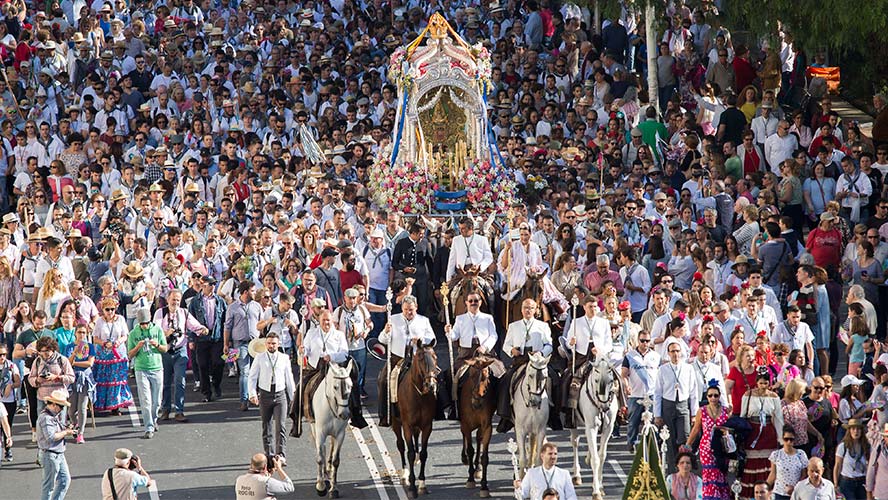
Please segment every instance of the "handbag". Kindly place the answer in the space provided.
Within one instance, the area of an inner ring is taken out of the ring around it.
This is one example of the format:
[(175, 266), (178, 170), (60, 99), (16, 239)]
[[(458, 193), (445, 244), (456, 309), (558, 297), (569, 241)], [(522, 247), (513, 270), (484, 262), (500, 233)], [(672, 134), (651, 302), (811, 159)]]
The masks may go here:
[(724, 450), (727, 454), (735, 453), (737, 451), (737, 447), (736, 442), (732, 433), (722, 433), (721, 439)]

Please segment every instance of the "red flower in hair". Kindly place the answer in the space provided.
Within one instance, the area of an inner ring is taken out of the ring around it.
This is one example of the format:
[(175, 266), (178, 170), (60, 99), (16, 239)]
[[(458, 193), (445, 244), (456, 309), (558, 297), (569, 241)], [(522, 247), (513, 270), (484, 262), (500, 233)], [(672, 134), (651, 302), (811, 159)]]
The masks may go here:
[(703, 316), (703, 322), (710, 322), (714, 321), (714, 317), (712, 315), (708, 315), (708, 314)]
[(695, 281), (699, 281), (703, 280), (703, 274), (699, 272), (695, 272), (693, 275), (693, 280)]
[(730, 291), (732, 295), (734, 295), (738, 294), (740, 290), (735, 286), (731, 286)]
[(757, 333), (757, 338), (763, 338), (767, 337), (767, 332), (763, 330), (762, 330)]
[(686, 319), (686, 314), (683, 312), (679, 312), (677, 317), (683, 321)]
[(748, 282), (745, 282), (741, 284), (741, 288), (744, 290), (748, 289), (750, 286)]

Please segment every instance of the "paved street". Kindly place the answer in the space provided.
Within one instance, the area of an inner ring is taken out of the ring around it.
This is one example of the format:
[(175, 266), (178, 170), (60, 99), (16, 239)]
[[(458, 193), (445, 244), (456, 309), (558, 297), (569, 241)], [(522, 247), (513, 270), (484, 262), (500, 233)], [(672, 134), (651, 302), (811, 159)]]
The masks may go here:
[[(67, 455), (73, 478), (68, 498), (90, 500), (98, 498), (101, 474), (111, 466), (114, 449), (125, 445), (141, 456), (145, 467), (157, 482), (157, 492), (141, 493), (141, 498), (188, 499), (217, 499), (234, 498), (233, 486), (236, 477), (246, 470), (251, 454), (261, 450), (259, 411), (252, 409), (246, 413), (237, 411), (236, 379), (226, 379), (223, 400), (203, 404), (189, 382), (186, 409), (190, 422), (182, 424), (171, 421), (162, 425), (153, 440), (143, 440), (138, 415), (134, 412), (116, 417), (97, 417), (95, 430), (89, 425), (86, 434), (87, 443), (82, 445), (69, 444)], [(388, 481), (389, 471), (401, 467), (392, 430), (371, 427), (349, 433), (341, 453), (340, 491), (342, 498), (406, 500), (406, 491)], [(431, 440), (427, 480), (430, 493), (425, 499), (450, 499), (477, 498), (477, 491), (465, 490), (467, 470), (460, 462), (461, 439), (457, 422), (436, 422)], [(39, 497), (41, 472), (34, 463), (36, 448), (29, 440), (26, 417), (18, 415), (14, 424), (14, 463), (3, 463), (0, 472), (0, 499), (31, 499)], [(296, 492), (288, 498), (317, 498), (314, 489), (316, 469), (313, 446), (308, 436), (289, 441), (287, 470), (296, 484)], [(498, 498), (512, 498), (510, 456), (506, 449), (508, 437), (494, 433), (489, 470), (491, 493)], [(620, 498), (631, 463), (624, 439), (611, 444), (605, 471), (606, 498)], [(567, 431), (549, 437), (560, 446), (559, 465), (566, 467), (570, 460)], [(590, 495), (591, 477), (587, 470), (579, 490), (581, 497)], [(372, 359), (367, 380), (375, 380), (375, 374), (381, 363)], [(375, 402), (374, 385), (366, 387)], [(375, 421), (377, 417), (373, 408), (368, 420)], [(446, 366), (446, 352), (441, 358)]]

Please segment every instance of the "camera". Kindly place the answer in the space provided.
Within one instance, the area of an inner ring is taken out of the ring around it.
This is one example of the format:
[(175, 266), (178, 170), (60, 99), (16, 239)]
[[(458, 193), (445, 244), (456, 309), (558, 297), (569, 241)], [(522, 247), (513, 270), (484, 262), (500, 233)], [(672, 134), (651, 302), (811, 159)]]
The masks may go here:
[(116, 240), (120, 244), (122, 243), (126, 232), (126, 227), (122, 222), (117, 221), (110, 223), (102, 233), (102, 235), (112, 241)]
[(138, 466), (140, 459), (138, 455), (133, 455), (130, 460), (128, 466), (127, 466), (129, 470), (138, 470), (139, 466)]
[(276, 461), (279, 460), (278, 455), (268, 454), (266, 455), (267, 463), (266, 468), (269, 473), (273, 472), (275, 470), (276, 466)]
[(41, 370), (39, 374), (39, 377), (46, 379), (50, 377), (52, 373), (48, 366), (44, 365)]
[(175, 328), (172, 333), (166, 336), (166, 341), (169, 348), (169, 354), (177, 354), (182, 347), (174, 347), (179, 341), (184, 334), (181, 329)]

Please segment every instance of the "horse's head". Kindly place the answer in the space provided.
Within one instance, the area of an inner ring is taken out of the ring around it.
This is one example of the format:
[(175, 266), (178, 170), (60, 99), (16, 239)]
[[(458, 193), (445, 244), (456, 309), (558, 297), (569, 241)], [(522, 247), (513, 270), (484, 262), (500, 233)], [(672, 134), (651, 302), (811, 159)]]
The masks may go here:
[(415, 353), (410, 370), (414, 386), (421, 396), (430, 394), (437, 395), (437, 377), (440, 371), (437, 365), (437, 357), (433, 348), (429, 347), (423, 347)]
[(341, 419), (349, 419), (348, 415), (349, 401), (353, 385), (350, 375), (353, 367), (354, 361), (350, 360), (344, 368), (336, 363), (329, 363), (325, 379), (325, 395), (328, 402), (335, 417)]
[(466, 361), (465, 364), (469, 367), (468, 372), (468, 379), (472, 385), (472, 407), (477, 410), (481, 408), (484, 399), (490, 392), (491, 379), (489, 366), (494, 360), (491, 356), (477, 355), (475, 357)]
[(529, 356), (524, 382), (528, 394), (527, 405), (539, 408), (542, 403), (543, 394), (546, 390), (548, 381), (548, 363), (551, 356), (544, 356), (539, 353), (531, 353)]

